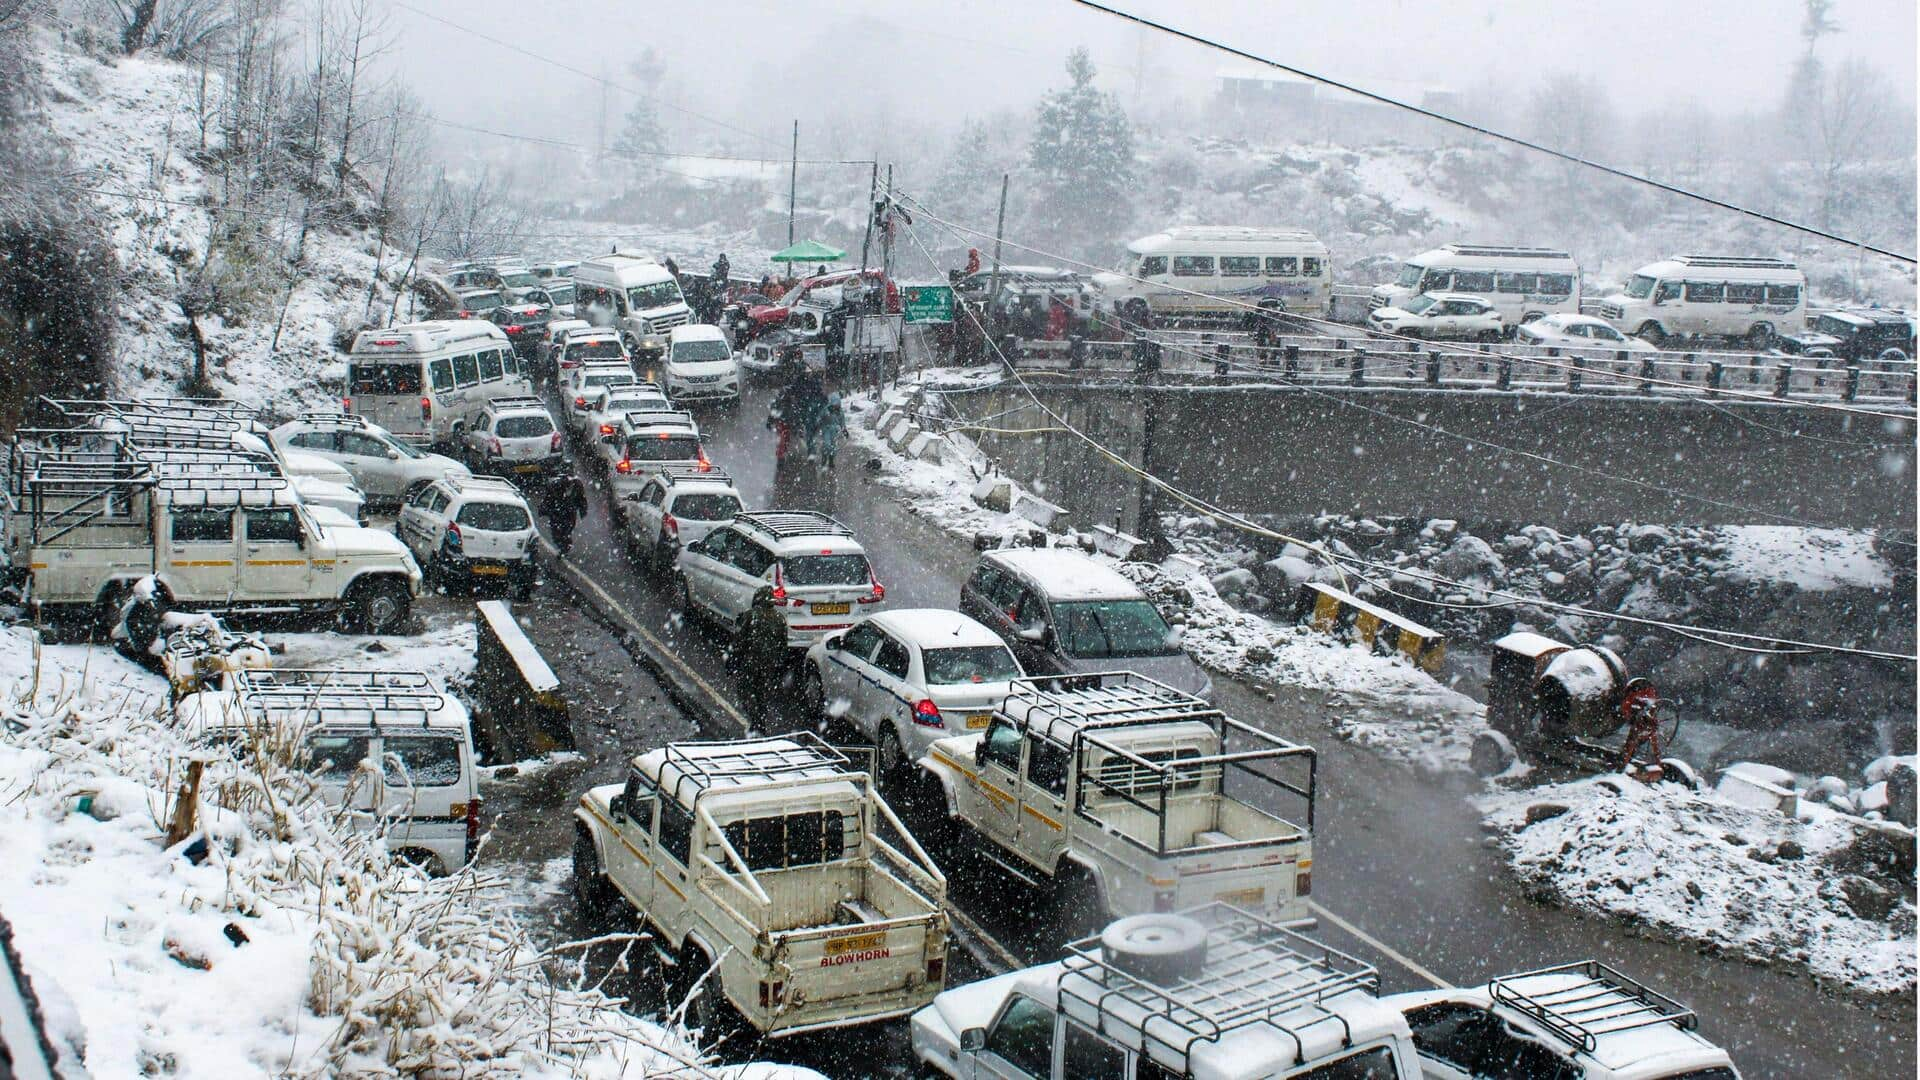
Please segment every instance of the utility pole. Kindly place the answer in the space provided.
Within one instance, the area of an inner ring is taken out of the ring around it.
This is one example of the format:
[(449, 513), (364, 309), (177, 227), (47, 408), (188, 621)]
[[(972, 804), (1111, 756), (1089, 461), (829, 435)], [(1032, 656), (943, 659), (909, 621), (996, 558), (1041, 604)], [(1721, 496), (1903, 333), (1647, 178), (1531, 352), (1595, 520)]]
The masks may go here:
[(893, 167), (890, 162), (887, 173), (884, 203), (888, 210), (887, 228), (882, 233), (882, 246), (883, 274), (886, 280), (891, 281), (893, 268), (892, 203), (892, 183)]
[(1003, 239), (1010, 173), (1003, 173), (1003, 182), (1000, 196), (987, 304), (990, 321), (997, 304), (1001, 265), (1002, 240)]
[(862, 248), (861, 270), (863, 279), (867, 267), (874, 222), (877, 213), (878, 177), (877, 152), (870, 175), (869, 212)]
[(795, 241), (795, 204), (797, 188), (797, 151), (799, 131), (799, 124), (797, 119), (793, 123), (792, 153), (790, 169), (788, 246), (791, 247)]
[(600, 66), (599, 99), (595, 131), (595, 165), (604, 164), (606, 144), (608, 101), (608, 86), (605, 76), (605, 63), (603, 59)]

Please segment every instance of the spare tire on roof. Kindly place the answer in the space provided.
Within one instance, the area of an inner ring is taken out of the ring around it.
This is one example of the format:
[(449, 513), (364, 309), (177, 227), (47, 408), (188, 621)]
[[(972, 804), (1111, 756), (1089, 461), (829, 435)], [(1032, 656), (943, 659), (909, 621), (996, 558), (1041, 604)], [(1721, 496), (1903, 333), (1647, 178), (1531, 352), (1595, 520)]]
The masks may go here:
[(1100, 937), (1103, 956), (1107, 963), (1123, 972), (1150, 983), (1166, 985), (1197, 975), (1204, 966), (1207, 954), (1207, 930), (1202, 924), (1186, 916), (1164, 913), (1152, 913), (1125, 917), (1111, 923)]

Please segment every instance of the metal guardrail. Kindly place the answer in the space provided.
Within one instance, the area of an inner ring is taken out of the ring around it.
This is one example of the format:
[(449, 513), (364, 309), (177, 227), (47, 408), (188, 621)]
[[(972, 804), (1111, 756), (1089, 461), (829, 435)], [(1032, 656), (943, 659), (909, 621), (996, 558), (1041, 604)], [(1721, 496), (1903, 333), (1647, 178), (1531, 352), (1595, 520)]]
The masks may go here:
[(1159, 330), (1145, 339), (1128, 341), (1018, 340), (1009, 355), (1027, 369), (1108, 372), (1141, 370), (1143, 343), (1158, 345), (1159, 358), (1147, 362), (1166, 375), (1205, 376), (1321, 387), (1394, 387), (1439, 390), (1524, 390), (1689, 399), (1764, 395), (1784, 402), (1856, 402), (1913, 409), (1917, 384), (1914, 364), (1822, 362), (1813, 358), (1730, 352), (1653, 352), (1499, 343), (1474, 344), (1414, 342), (1365, 336), (1274, 335), (1266, 345), (1256, 345), (1250, 334), (1235, 331)]

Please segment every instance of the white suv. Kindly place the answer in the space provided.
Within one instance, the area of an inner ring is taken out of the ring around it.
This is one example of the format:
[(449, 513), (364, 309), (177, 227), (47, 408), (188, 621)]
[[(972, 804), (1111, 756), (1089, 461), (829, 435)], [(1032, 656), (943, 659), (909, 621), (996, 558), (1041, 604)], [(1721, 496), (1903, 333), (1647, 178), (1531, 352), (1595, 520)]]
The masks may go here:
[(777, 606), (788, 624), (790, 647), (804, 648), (827, 633), (847, 628), (856, 621), (855, 611), (868, 614), (884, 602), (885, 589), (877, 580), (862, 547), (845, 526), (825, 514), (811, 511), (761, 511), (741, 514), (700, 541), (683, 548), (676, 561), (679, 604), (688, 615), (705, 615), (729, 627), (737, 627), (751, 607), (756, 590), (770, 586)]
[(336, 412), (309, 412), (270, 431), (267, 438), (284, 453), (297, 452), (312, 455), (343, 467), (369, 501), (395, 507), (421, 485), (444, 476), (468, 476), (468, 468), (450, 458), (420, 450), (360, 416)]
[(588, 407), (592, 398), (604, 387), (633, 385), (639, 382), (630, 365), (623, 361), (587, 363), (561, 372), (560, 392), (567, 425), (576, 436), (584, 434)]
[(676, 327), (669, 332), (661, 383), (668, 396), (678, 403), (700, 400), (738, 401), (740, 392), (740, 372), (727, 339), (717, 326), (700, 324)]
[(672, 409), (671, 404), (658, 387), (651, 383), (630, 384), (602, 387), (588, 398), (585, 418), (582, 424), (583, 439), (597, 449), (605, 442), (617, 434), (618, 421), (628, 412)]
[(466, 456), (471, 466), (478, 470), (525, 478), (548, 473), (564, 467), (563, 438), (542, 400), (534, 397), (512, 397), (493, 400), (478, 414), (464, 436)]
[(427, 574), (445, 581), (459, 579), (472, 583), (493, 579), (509, 584), (517, 598), (526, 599), (538, 582), (533, 552), (536, 534), (531, 509), (518, 489), (505, 480), (489, 477), (439, 479), (426, 486), (403, 506), (395, 530)]
[(706, 454), (699, 428), (688, 412), (656, 409), (630, 411), (617, 421), (614, 435), (599, 445), (609, 464), (609, 485), (616, 512), (620, 510), (624, 495), (638, 490), (648, 476), (674, 464), (683, 464), (709, 472), (713, 467)]
[(654, 570), (663, 572), (672, 567), (681, 547), (702, 540), (715, 529), (732, 519), (743, 507), (742, 497), (726, 471), (677, 464), (669, 465), (650, 475), (638, 491), (621, 496), (620, 502), (628, 551), (635, 559), (646, 558)]
[(1010, 681), (1024, 674), (1011, 651), (992, 629), (957, 611), (937, 609), (907, 609), (880, 612), (845, 631), (829, 634), (807, 651), (803, 692), (807, 718), (834, 717), (843, 720), (878, 747), (877, 776), (884, 785), (893, 782), (939, 738), (987, 729), (995, 707), (1007, 696)]

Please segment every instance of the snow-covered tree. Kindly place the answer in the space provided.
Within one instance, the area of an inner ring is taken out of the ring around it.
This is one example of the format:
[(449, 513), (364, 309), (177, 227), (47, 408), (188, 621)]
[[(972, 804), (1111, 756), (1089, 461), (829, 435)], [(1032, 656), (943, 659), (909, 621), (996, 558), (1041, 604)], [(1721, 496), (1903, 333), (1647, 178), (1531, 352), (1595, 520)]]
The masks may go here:
[(656, 92), (665, 75), (665, 62), (649, 47), (628, 68), (643, 92), (626, 114), (621, 129), (608, 148), (613, 156), (634, 159), (656, 155), (666, 150), (666, 136), (660, 122), (655, 100)]
[(1044, 246), (1066, 254), (1102, 255), (1132, 220), (1128, 186), (1134, 171), (1133, 131), (1118, 98), (1093, 86), (1096, 70), (1085, 47), (1074, 49), (1066, 63), (1071, 85), (1045, 95), (1038, 108), (1028, 157), (1036, 182), (1030, 219), (1034, 232)]

